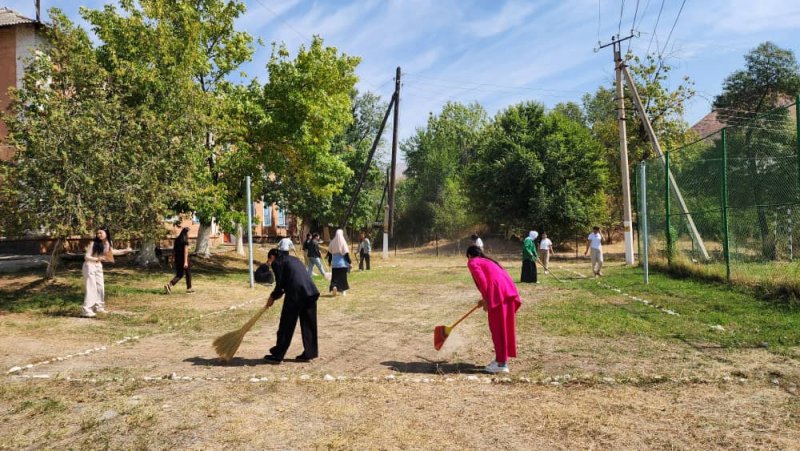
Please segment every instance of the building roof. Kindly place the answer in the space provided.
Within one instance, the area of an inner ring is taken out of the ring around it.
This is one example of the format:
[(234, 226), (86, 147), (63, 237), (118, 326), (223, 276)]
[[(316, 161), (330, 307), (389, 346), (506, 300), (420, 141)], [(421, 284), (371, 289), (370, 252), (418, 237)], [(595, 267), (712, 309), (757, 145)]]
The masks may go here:
[[(709, 136), (723, 128), (727, 125), (718, 115), (718, 110), (713, 110), (692, 126), (690, 128), (700, 136), (703, 137)], [(793, 97), (785, 96), (779, 96), (775, 103), (774, 108), (779, 108), (791, 105), (795, 100)], [(789, 117), (791, 121), (796, 123), (797, 119), (797, 108), (789, 108)]]
[(0, 7), (0, 27), (6, 27), (18, 25), (23, 24), (36, 24), (37, 22), (33, 19), (28, 18), (6, 7)]

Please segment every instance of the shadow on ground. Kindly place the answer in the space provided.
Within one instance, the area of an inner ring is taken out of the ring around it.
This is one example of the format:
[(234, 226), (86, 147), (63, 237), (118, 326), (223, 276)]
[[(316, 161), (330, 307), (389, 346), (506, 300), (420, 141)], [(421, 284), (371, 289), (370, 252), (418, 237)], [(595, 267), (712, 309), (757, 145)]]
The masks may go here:
[(444, 361), (417, 361), (413, 362), (383, 361), (381, 364), (396, 372), (403, 373), (434, 374), (475, 374), (484, 372), (484, 367), (468, 363), (458, 362), (452, 363)]

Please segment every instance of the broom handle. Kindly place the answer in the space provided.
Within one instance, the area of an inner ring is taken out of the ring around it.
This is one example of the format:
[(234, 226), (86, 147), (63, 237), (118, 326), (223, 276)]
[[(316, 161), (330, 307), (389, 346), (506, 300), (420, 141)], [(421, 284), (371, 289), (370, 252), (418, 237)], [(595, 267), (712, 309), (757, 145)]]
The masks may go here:
[(469, 311), (465, 314), (449, 327), (453, 328), (463, 320), (471, 314), (481, 306), (481, 304), (477, 304)]

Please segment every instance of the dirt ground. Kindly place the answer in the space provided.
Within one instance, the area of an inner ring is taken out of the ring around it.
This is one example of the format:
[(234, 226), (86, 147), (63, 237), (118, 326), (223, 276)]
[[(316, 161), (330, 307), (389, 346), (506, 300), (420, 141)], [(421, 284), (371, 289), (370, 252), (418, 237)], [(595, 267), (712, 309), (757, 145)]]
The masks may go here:
[[(279, 309), (270, 309), (244, 340), (233, 362), (225, 366), (216, 360), (210, 341), (241, 325), (262, 306), (270, 290), (263, 287), (248, 288), (245, 279), (196, 276), (196, 294), (160, 295), (158, 277), (133, 277), (127, 269), (110, 270), (108, 304), (113, 314), (104, 319), (82, 319), (62, 309), (0, 314), (0, 368), (4, 369), (0, 398), (0, 448), (306, 449), (310, 448), (411, 449), (565, 449), (584, 448), (665, 449), (758, 448), (800, 449), (800, 360), (764, 349), (732, 349), (673, 339), (658, 339), (636, 334), (614, 337), (549, 333), (536, 315), (539, 305), (579, 302), (588, 295), (570, 274), (589, 272), (585, 262), (559, 261), (555, 271), (566, 283), (544, 276), (540, 284), (519, 285), (524, 304), (518, 315), (519, 358), (512, 361), (508, 377), (489, 377), (481, 369), (494, 357), (484, 315), (477, 313), (457, 327), (440, 352), (432, 348), (432, 326), (452, 322), (479, 299), (461, 256), (433, 257), (428, 250), (402, 253), (384, 261), (374, 254), (372, 271), (351, 273), (349, 295), (319, 298), (320, 358), (305, 364), (290, 358), (303, 351), (298, 329), (285, 362), (269, 366), (261, 360), (275, 339)], [(34, 275), (0, 278), (3, 289), (20, 289), (36, 284)], [(516, 276), (520, 264), (509, 257), (502, 262)], [(612, 293), (602, 302), (623, 303), (632, 301)]]

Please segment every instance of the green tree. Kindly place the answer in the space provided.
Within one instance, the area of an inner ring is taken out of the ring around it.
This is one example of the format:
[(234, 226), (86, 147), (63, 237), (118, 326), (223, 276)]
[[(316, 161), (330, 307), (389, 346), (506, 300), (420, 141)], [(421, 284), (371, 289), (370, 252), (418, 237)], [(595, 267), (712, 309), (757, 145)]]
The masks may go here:
[[(774, 194), (777, 165), (769, 163), (776, 158), (792, 154), (791, 146), (787, 142), (787, 133), (781, 133), (780, 129), (789, 127), (788, 111), (779, 109), (767, 114), (761, 114), (791, 99), (800, 91), (800, 69), (792, 51), (781, 48), (770, 42), (764, 42), (745, 56), (745, 68), (734, 72), (723, 82), (723, 92), (713, 100), (720, 119), (727, 124), (734, 126), (730, 130), (732, 139), (730, 148), (741, 151), (740, 157), (746, 164), (731, 171), (741, 173), (741, 180), (747, 180), (747, 191), (740, 196), (731, 193), (733, 199), (749, 198), (749, 205), (757, 206), (756, 220), (758, 225), (763, 257), (776, 258), (775, 242), (771, 236), (766, 204), (785, 202), (786, 192)], [(778, 133), (767, 131), (774, 128)]]
[(291, 59), (285, 45), (273, 45), (272, 55), (268, 64), (269, 82), (265, 84), (259, 98), (259, 104), (264, 113), (261, 121), (254, 130), (254, 158), (261, 169), (262, 195), (265, 200), (290, 208), (292, 214), (306, 219), (318, 217), (319, 213), (330, 210), (333, 196), (341, 191), (353, 172), (338, 152), (334, 151), (333, 144), (353, 121), (351, 94), (357, 80), (355, 69), (361, 59), (340, 53), (336, 48), (324, 46), (323, 40), (316, 35), (309, 47), (301, 46), (295, 58)]
[(482, 218), (494, 225), (504, 224), (510, 231), (522, 234), (534, 226), (545, 229), (555, 240), (563, 240), (573, 236), (576, 231), (584, 229), (598, 217), (603, 207), (601, 202), (608, 175), (607, 165), (602, 156), (602, 147), (586, 127), (558, 112), (547, 114), (540, 103), (526, 102), (509, 107), (497, 115), (469, 169), (469, 185), (472, 200)]
[(404, 154), (407, 167), (405, 174), (408, 178), (400, 192), (406, 199), (398, 199), (397, 231), (401, 237), (419, 236), (426, 240), (439, 236), (454, 236), (475, 222), (473, 212), (469, 207), (464, 168), (474, 159), (477, 146), (481, 139), (488, 120), (485, 110), (477, 103), (468, 105), (447, 102), (438, 116), (431, 115), (425, 128), (418, 129), (415, 135), (401, 143), (401, 150)]

